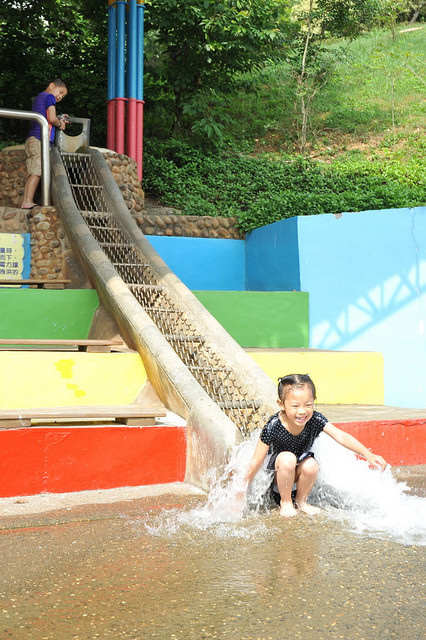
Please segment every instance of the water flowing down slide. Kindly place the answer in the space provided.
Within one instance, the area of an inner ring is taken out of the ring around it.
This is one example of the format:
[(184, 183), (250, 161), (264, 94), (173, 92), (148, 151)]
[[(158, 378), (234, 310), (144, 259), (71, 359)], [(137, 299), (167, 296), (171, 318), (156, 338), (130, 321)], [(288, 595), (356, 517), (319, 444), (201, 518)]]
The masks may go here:
[(231, 447), (264, 423), (265, 418), (276, 409), (276, 387), (266, 374), (209, 313), (191, 292), (167, 266), (142, 233), (130, 214), (119, 189), (100, 151), (91, 147), (86, 153), (64, 152), (55, 147), (52, 151), (52, 191), (54, 204), (58, 210), (74, 251), (97, 292), (102, 305), (114, 321), (127, 344), (139, 352), (151, 383), (164, 405), (187, 420), (187, 481), (208, 488), (208, 470), (223, 465)]

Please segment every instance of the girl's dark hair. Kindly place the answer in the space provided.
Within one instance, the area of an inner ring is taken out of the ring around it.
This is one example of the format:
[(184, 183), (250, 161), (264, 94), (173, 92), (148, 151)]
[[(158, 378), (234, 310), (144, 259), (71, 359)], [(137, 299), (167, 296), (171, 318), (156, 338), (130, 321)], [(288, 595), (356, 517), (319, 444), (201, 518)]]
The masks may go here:
[(314, 400), (316, 399), (316, 390), (315, 386), (313, 382), (308, 374), (292, 374), (284, 376), (278, 379), (278, 396), (281, 401), (284, 401), (288, 391), (294, 388), (299, 388), (308, 387), (311, 389)]

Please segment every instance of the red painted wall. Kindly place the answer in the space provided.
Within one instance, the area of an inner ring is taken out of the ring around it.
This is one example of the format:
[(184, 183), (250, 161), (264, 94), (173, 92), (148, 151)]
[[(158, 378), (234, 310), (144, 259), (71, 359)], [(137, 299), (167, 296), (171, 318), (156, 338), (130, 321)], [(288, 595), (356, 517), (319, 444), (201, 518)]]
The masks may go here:
[(165, 483), (184, 480), (186, 460), (186, 436), (184, 427), (157, 426), (141, 427), (112, 426), (108, 427), (69, 427), (13, 429), (0, 432), (0, 497), (66, 492)]
[[(142, 427), (111, 426), (107, 427), (39, 427), (5, 430), (0, 433), (0, 497), (54, 493), (165, 483), (184, 480), (186, 460), (186, 436), (184, 427), (157, 426)], [(425, 432), (426, 422), (422, 420), (404, 420), (400, 421), (381, 421), (354, 423), (343, 423), (336, 425), (350, 433), (375, 452), (380, 454), (393, 466), (426, 464)]]
[(391, 466), (405, 466), (426, 464), (426, 420), (401, 420), (399, 421), (378, 421), (354, 423), (335, 423), (338, 427), (354, 436), (375, 453), (383, 456)]

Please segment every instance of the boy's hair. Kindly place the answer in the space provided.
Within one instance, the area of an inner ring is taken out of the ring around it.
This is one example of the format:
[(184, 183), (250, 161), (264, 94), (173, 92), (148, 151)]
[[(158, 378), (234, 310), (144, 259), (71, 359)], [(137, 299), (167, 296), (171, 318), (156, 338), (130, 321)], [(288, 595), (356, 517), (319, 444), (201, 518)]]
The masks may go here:
[(292, 374), (284, 376), (278, 379), (278, 396), (281, 401), (284, 401), (288, 391), (294, 388), (301, 388), (308, 387), (311, 389), (314, 400), (316, 399), (316, 390), (315, 386), (313, 382), (308, 374)]
[(68, 92), (68, 88), (66, 83), (60, 78), (55, 78), (48, 83), (48, 85), (52, 83), (56, 86), (60, 87), (64, 87)]

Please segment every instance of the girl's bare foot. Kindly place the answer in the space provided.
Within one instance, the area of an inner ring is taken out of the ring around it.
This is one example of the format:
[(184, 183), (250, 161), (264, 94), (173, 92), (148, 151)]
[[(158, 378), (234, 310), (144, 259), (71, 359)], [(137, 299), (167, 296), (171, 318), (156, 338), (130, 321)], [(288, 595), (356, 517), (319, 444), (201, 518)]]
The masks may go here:
[(297, 511), (294, 507), (292, 502), (282, 502), (281, 500), (280, 506), (280, 510), (279, 512), (282, 517), (286, 517), (289, 518), (294, 517), (297, 515)]
[(299, 510), (309, 515), (316, 515), (320, 513), (321, 509), (312, 505), (311, 505), (306, 502), (302, 502), (298, 503), (296, 501), (296, 505)]

